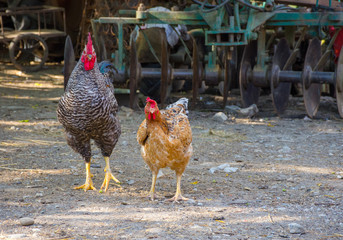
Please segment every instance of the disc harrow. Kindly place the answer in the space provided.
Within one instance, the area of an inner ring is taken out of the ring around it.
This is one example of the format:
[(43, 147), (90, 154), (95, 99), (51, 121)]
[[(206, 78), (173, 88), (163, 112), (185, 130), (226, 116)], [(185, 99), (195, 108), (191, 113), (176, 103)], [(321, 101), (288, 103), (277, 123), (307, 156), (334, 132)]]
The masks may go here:
[[(262, 88), (270, 89), (273, 106), (278, 116), (284, 116), (287, 109), (292, 86), (300, 86), (307, 114), (311, 118), (315, 117), (319, 109), (322, 85), (327, 84), (333, 87), (339, 114), (343, 119), (343, 60), (342, 53), (335, 57), (333, 52), (337, 53), (337, 48), (343, 46), (343, 23), (341, 3), (334, 1), (273, 1), (269, 0), (261, 1), (226, 0), (216, 6), (200, 1), (194, 1), (195, 5), (186, 6), (182, 11), (175, 8), (170, 11), (160, 11), (145, 9), (144, 5), (140, 5), (137, 10), (119, 10), (119, 17), (102, 17), (92, 20), (92, 26), (95, 33), (99, 24), (114, 24), (117, 30), (118, 42), (118, 50), (112, 54), (114, 64), (118, 71), (113, 82), (120, 84), (128, 84), (130, 91), (130, 106), (135, 107), (137, 99), (136, 93), (143, 81), (150, 81), (160, 83), (158, 90), (161, 103), (165, 103), (171, 90), (174, 81), (183, 80), (190, 83), (192, 91), (192, 104), (196, 104), (200, 87), (204, 84), (211, 87), (217, 87), (223, 98), (223, 106), (225, 106), (232, 87), (239, 86), (243, 108), (258, 103)], [(141, 27), (151, 24), (159, 24), (170, 25), (174, 31), (179, 26), (186, 26), (190, 37), (190, 42), (183, 41), (180, 32), (178, 35), (181, 41), (176, 47), (170, 47), (165, 36), (161, 37), (161, 48), (159, 53), (150, 46), (151, 52), (156, 58), (160, 58), (159, 65), (154, 67), (143, 65), (138, 61), (134, 31), (130, 37), (130, 49), (124, 47), (124, 37), (123, 26), (128, 24)], [(100, 42), (95, 38), (96, 43)]]

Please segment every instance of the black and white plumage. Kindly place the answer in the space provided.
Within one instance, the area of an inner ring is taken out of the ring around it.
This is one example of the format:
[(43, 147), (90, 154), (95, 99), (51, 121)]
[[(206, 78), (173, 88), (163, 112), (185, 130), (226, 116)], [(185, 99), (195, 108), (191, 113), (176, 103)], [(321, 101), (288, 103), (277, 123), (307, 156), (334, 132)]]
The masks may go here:
[(90, 189), (95, 189), (92, 182), (90, 170), (91, 152), (91, 147), (90, 140), (93, 139), (95, 143), (101, 150), (101, 152), (106, 162), (105, 173), (106, 171), (105, 179), (101, 188), (105, 187), (105, 192), (108, 188), (110, 179), (120, 182), (112, 175), (109, 163), (109, 158), (121, 134), (121, 130), (118, 118), (117, 119), (118, 105), (114, 93), (114, 89), (112, 84), (109, 79), (100, 72), (90, 35), (89, 34), (87, 46), (67, 81), (65, 92), (62, 96), (58, 104), (57, 113), (58, 119), (65, 129), (67, 142), (72, 149), (82, 155), (86, 163), (86, 183), (78, 188), (84, 189), (86, 191)]

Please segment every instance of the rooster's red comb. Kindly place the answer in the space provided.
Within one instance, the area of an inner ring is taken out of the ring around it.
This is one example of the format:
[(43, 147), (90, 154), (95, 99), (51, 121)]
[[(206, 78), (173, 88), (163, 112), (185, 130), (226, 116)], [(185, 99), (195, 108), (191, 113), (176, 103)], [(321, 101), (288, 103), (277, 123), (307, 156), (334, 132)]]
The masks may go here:
[(90, 31), (88, 35), (87, 49), (87, 53), (90, 54), (91, 54), (93, 49), (91, 36)]

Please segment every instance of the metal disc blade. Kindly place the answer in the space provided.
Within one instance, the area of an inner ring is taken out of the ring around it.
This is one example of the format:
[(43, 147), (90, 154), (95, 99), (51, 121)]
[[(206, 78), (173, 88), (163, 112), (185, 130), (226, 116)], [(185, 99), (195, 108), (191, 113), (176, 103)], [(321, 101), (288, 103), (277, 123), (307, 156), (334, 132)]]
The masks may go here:
[(235, 77), (237, 69), (237, 47), (234, 47), (234, 48), (231, 54), (231, 59), (228, 59), (228, 53), (226, 52), (224, 64), (224, 71), (225, 71), (223, 87), (223, 91), (221, 92), (219, 85), (219, 90), (221, 93), (223, 96), (223, 108), (225, 108), (227, 101), (228, 93), (231, 88), (233, 80), (234, 76)]
[(253, 85), (253, 83), (249, 82), (248, 83), (248, 78), (247, 74), (248, 72), (253, 70), (254, 65), (256, 64), (257, 48), (257, 41), (251, 41), (245, 48), (243, 53), (240, 70), (239, 77), (240, 90), (243, 107), (248, 107), (253, 104), (257, 104), (260, 93), (260, 88)]
[(279, 42), (274, 53), (273, 59), (273, 63), (271, 77), (271, 85), (270, 83), (271, 88), (273, 105), (275, 110), (279, 116), (283, 114), (286, 109), (291, 89), (291, 82), (280, 82), (274, 87), (275, 81), (274, 81), (278, 74), (277, 70), (291, 70), (291, 66), (288, 67), (288, 69), (283, 69), (291, 53), (291, 52), (286, 39), (282, 38)]
[[(308, 77), (307, 69), (314, 69), (314, 68), (320, 59), (321, 57), (321, 49), (320, 40), (317, 38), (313, 38), (315, 39), (312, 39), (307, 50), (303, 69), (304, 69), (302, 74), (303, 88), (303, 93), (305, 106), (308, 116), (312, 118), (315, 116), (318, 110), (319, 105), (320, 101), (321, 89), (321, 84), (317, 83), (313, 83), (307, 84), (305, 80), (309, 78)], [(323, 69), (317, 69), (319, 71)]]
[(341, 118), (343, 118), (343, 51), (341, 50), (337, 64), (336, 75), (336, 97), (338, 110)]

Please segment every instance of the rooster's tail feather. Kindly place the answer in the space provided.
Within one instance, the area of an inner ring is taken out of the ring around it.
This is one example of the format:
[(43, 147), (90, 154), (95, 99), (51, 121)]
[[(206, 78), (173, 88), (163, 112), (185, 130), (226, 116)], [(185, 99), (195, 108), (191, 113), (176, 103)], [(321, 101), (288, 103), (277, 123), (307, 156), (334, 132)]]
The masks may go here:
[(65, 42), (64, 55), (64, 67), (63, 71), (64, 77), (64, 89), (66, 89), (68, 82), (70, 76), (76, 64), (75, 60), (75, 56), (73, 47), (71, 39), (68, 34)]

